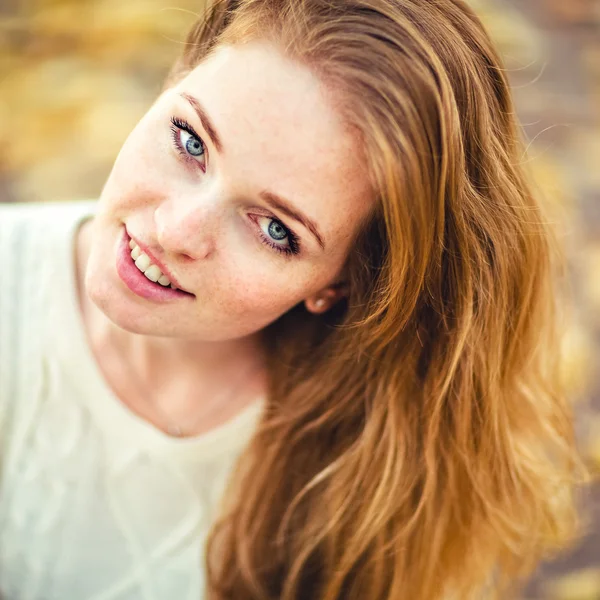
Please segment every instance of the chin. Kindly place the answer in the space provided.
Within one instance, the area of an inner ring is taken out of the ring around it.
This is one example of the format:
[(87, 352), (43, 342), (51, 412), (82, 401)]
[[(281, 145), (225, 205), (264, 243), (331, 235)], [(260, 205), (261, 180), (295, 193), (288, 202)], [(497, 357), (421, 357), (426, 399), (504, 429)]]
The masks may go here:
[(91, 302), (111, 321), (119, 327), (132, 333), (147, 334), (151, 326), (152, 317), (141, 307), (136, 305), (135, 300), (126, 298), (120, 290), (116, 290), (114, 285), (102, 277), (96, 277), (88, 271), (85, 281), (86, 292)]

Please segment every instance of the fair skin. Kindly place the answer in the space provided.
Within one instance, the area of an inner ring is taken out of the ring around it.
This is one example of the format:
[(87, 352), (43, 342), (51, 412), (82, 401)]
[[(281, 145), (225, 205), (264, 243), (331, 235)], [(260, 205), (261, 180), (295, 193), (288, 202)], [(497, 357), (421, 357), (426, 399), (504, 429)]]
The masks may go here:
[[(229, 419), (265, 387), (264, 362), (258, 332), (300, 302), (311, 312), (325, 312), (347, 292), (341, 271), (356, 230), (373, 208), (368, 179), (356, 139), (344, 124), (320, 81), (305, 67), (291, 61), (266, 42), (252, 42), (245, 45), (219, 48), (182, 80), (161, 95), (126, 140), (100, 197), (97, 216), (80, 227), (76, 248), (81, 310), (89, 341), (104, 375), (122, 400), (143, 417), (164, 428), (164, 421), (152, 403), (179, 422), (194, 418), (202, 404), (231, 384), (237, 374), (250, 369), (251, 374), (243, 389), (221, 406), (213, 407), (191, 434), (203, 432)], [(124, 227), (152, 250), (191, 295), (161, 304), (138, 296), (119, 278), (115, 266), (117, 249)], [(265, 190), (282, 197), (314, 224), (316, 232), (268, 203), (260, 193)], [(220, 140), (220, 150), (194, 110), (195, 99), (202, 105)], [(295, 248), (290, 231), (297, 237), (298, 253), (277, 251)], [(179, 127), (190, 125), (199, 138)], [(153, 390), (151, 403), (146, 390)]]

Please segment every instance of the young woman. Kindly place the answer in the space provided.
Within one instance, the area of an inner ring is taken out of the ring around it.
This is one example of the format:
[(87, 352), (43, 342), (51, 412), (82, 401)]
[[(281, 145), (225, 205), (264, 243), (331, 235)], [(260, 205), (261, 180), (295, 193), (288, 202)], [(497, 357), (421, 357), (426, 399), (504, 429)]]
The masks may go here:
[(212, 3), (193, 30), (163, 92), (127, 139), (98, 201), (4, 207), (0, 212), (0, 393), (2, 444), (0, 588), (6, 599), (262, 599), (476, 600), (506, 594), (546, 553), (566, 545), (577, 528), (574, 489), (585, 473), (575, 447), (569, 405), (560, 378), (561, 248), (522, 167), (523, 147), (503, 66), (480, 21), (463, 0), (224, 0)]

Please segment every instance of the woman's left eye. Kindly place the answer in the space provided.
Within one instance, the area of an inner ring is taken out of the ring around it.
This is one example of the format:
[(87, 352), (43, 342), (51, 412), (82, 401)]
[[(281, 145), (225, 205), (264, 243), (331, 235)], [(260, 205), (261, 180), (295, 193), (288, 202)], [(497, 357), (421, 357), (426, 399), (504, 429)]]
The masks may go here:
[(185, 121), (174, 117), (170, 120), (172, 124), (171, 129), (173, 142), (177, 150), (188, 160), (192, 160), (195, 162), (200, 162), (201, 166), (206, 162), (196, 160), (205, 156), (206, 152), (206, 148), (204, 142), (191, 126)]
[[(266, 221), (267, 225), (266, 231), (260, 225), (260, 236), (263, 243), (278, 252), (288, 255), (298, 254), (300, 250), (299, 240), (295, 234), (278, 220), (271, 217), (259, 216), (258, 220)], [(287, 244), (284, 245), (276, 242), (287, 240)]]

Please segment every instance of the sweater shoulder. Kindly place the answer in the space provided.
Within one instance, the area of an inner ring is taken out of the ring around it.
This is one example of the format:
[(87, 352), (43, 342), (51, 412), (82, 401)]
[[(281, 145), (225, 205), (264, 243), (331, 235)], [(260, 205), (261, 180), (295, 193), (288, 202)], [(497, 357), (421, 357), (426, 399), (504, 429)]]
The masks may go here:
[[(96, 201), (81, 201), (56, 202), (0, 203), (0, 268), (3, 275), (3, 285), (0, 290), (4, 300), (14, 299), (14, 294), (7, 288), (15, 286), (18, 281), (27, 280), (32, 273), (24, 269), (23, 261), (36, 252), (41, 261), (37, 263), (42, 269), (46, 257), (59, 247), (71, 230), (72, 225), (85, 215), (94, 213)], [(28, 267), (33, 264), (29, 260)]]
[(64, 268), (60, 261), (61, 254), (72, 227), (82, 216), (93, 212), (95, 203), (91, 201), (72, 201), (11, 204), (0, 204), (0, 271), (2, 275), (2, 284), (0, 288), (0, 439), (8, 419), (7, 409), (21, 397), (29, 393), (28, 386), (32, 384), (33, 370), (38, 362), (41, 334), (45, 321), (52, 319), (47, 294), (48, 283), (60, 268)]
[(43, 293), (42, 282), (47, 276), (51, 276), (54, 269), (63, 267), (55, 260), (71, 237), (73, 228), (83, 217), (95, 213), (95, 201), (82, 201), (0, 204), (0, 271), (2, 275), (2, 285), (0, 289), (0, 337), (9, 329), (16, 316), (15, 311), (33, 309), (33, 299)]

